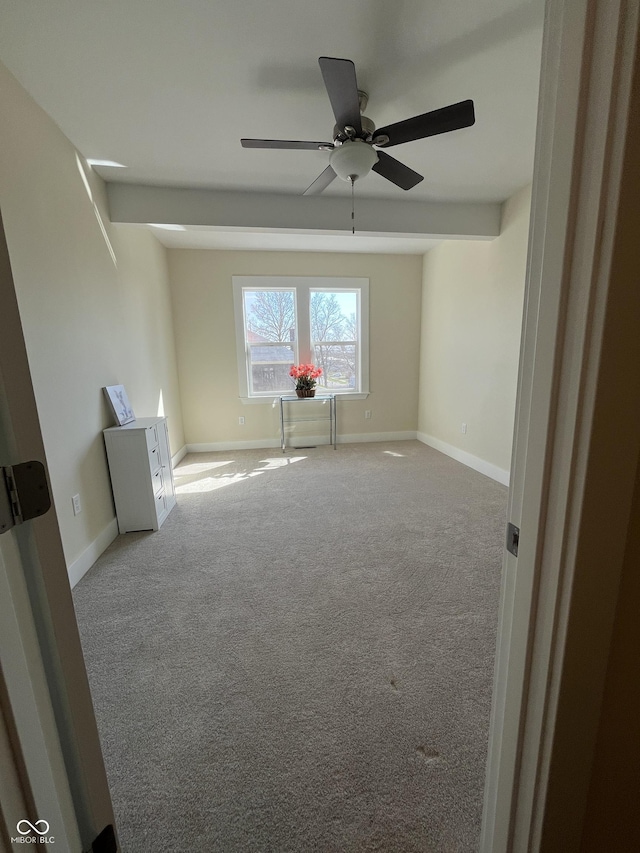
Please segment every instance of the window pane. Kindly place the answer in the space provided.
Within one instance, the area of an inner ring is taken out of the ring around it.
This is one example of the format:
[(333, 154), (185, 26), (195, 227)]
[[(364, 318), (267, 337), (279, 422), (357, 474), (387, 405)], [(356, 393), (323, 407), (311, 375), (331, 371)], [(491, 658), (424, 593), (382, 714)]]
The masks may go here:
[(296, 340), (295, 305), (294, 292), (290, 290), (247, 290), (244, 293), (245, 323), (246, 340), (248, 344), (264, 342), (292, 342)]
[(358, 367), (357, 362), (357, 344), (332, 344), (316, 343), (314, 347), (314, 363), (323, 368), (323, 374), (318, 380), (318, 386), (332, 390), (357, 390)]
[(328, 390), (341, 391), (358, 390), (359, 375), (358, 354), (359, 327), (358, 316), (358, 300), (356, 292), (344, 290), (329, 291), (315, 290), (310, 293), (310, 315), (312, 346), (314, 363), (323, 369), (323, 373), (317, 383)]
[(251, 389), (253, 393), (275, 392), (280, 393), (290, 393), (293, 387), (289, 372), (291, 366), (295, 361), (295, 353), (292, 345), (249, 344), (248, 349), (250, 365)]
[(313, 342), (338, 341), (358, 341), (357, 296), (356, 292), (342, 291), (331, 292), (325, 291), (311, 291), (310, 304), (311, 337)]

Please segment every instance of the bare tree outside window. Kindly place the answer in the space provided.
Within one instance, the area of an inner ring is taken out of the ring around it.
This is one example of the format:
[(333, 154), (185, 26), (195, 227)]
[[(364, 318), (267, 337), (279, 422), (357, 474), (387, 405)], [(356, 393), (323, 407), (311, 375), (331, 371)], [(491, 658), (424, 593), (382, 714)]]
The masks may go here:
[(346, 320), (335, 293), (314, 292), (311, 297), (310, 304), (312, 341), (342, 341), (342, 333)]
[(247, 316), (247, 328), (267, 341), (281, 342), (292, 342), (295, 338), (295, 314), (294, 297), (292, 291), (272, 291), (254, 291), (246, 294)]
[[(345, 340), (357, 342), (358, 338), (358, 326), (356, 314), (351, 312), (345, 322), (345, 333), (344, 331)], [(344, 348), (343, 356), (347, 365), (348, 374), (355, 377), (357, 374), (357, 346)]]
[(357, 325), (356, 312), (347, 310), (357, 305), (357, 295), (353, 292), (340, 293), (323, 291), (312, 291), (310, 299), (311, 334), (314, 362), (324, 370), (319, 383), (327, 389), (335, 390), (355, 388), (357, 379)]
[(245, 291), (246, 341), (249, 355), (251, 390), (258, 393), (287, 391), (291, 384), (289, 370), (295, 359), (294, 343), (296, 338), (295, 302), (293, 291), (273, 290)]

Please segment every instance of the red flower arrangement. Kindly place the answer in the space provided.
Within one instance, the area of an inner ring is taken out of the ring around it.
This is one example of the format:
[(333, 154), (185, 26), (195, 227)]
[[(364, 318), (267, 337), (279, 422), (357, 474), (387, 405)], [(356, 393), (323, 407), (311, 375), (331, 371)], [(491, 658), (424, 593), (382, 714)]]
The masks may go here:
[(298, 365), (292, 365), (288, 374), (295, 380), (295, 386), (296, 390), (312, 390), (316, 385), (316, 379), (323, 373), (322, 368), (319, 368), (312, 364), (302, 364)]

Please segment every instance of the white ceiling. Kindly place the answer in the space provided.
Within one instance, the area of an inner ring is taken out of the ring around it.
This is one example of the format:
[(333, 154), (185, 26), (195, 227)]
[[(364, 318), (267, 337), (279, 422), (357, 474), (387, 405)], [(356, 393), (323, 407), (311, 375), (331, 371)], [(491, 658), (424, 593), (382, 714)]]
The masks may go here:
[[(240, 137), (331, 140), (334, 121), (316, 58), (321, 55), (351, 58), (355, 62), (359, 85), (370, 97), (366, 114), (380, 126), (471, 97), (475, 103), (476, 123), (473, 127), (396, 147), (391, 154), (425, 176), (425, 180), (407, 194), (373, 172), (355, 186), (358, 197), (431, 202), (500, 202), (531, 180), (532, 173), (544, 0), (324, 0), (320, 3), (307, 0), (53, 0), (0, 0), (0, 58), (85, 157), (112, 159), (127, 165), (127, 169), (96, 169), (108, 181), (299, 196), (328, 163), (328, 153), (317, 151), (253, 150), (240, 148)], [(350, 187), (337, 179), (322, 195), (348, 198)], [(230, 240), (219, 231), (203, 230), (201, 240)], [(170, 239), (195, 240), (192, 228)], [(318, 245), (331, 235), (311, 235)]]

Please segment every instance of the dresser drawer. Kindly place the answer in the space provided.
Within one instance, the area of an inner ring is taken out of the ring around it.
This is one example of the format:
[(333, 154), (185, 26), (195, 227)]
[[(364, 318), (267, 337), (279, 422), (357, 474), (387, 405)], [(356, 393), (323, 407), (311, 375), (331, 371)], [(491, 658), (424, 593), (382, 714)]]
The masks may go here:
[(158, 520), (161, 522), (166, 514), (167, 512), (167, 506), (164, 491), (160, 491), (155, 497), (156, 512)]
[(160, 451), (158, 446), (157, 446), (149, 450), (149, 459), (150, 469), (152, 473), (161, 467), (161, 460)]
[(145, 431), (147, 446), (150, 451), (158, 445), (158, 425), (154, 424), (146, 429)]
[(164, 485), (163, 469), (160, 466), (152, 475), (152, 483), (154, 494), (156, 495), (163, 489)]

